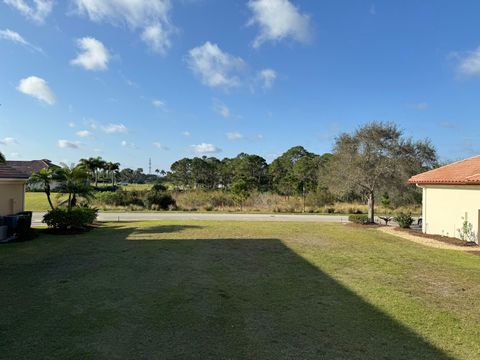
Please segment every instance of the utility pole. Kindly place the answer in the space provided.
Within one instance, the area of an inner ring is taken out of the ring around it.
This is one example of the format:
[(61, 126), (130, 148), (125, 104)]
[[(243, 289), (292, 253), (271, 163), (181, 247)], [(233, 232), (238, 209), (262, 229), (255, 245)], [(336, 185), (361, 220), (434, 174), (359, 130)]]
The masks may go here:
[(151, 173), (151, 158), (149, 158), (149, 176)]

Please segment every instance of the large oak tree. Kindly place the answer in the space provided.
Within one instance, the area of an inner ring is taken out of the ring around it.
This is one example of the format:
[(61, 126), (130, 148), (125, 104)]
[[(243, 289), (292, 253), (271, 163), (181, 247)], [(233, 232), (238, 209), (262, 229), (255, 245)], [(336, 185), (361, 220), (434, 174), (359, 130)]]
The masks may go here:
[(437, 162), (436, 151), (428, 140), (418, 141), (405, 137), (403, 133), (395, 124), (378, 122), (372, 122), (358, 129), (352, 134), (343, 133), (336, 139), (330, 169), (330, 189), (339, 194), (344, 194), (354, 191), (364, 194), (368, 200), (368, 216), (370, 222), (374, 222), (375, 196), (381, 192), (391, 189), (400, 189), (404, 188), (408, 178), (414, 174), (432, 168)]

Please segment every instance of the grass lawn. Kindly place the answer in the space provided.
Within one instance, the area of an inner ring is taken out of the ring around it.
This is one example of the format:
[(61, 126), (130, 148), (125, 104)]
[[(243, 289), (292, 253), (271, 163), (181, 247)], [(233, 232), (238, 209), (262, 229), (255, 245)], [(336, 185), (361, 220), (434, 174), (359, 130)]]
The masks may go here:
[(0, 245), (0, 358), (123, 359), (412, 359), (479, 359), (480, 350), (480, 257), (469, 254), (429, 248), (370, 229), (356, 228), (340, 224), (176, 221), (158, 222), (110, 223), (87, 234), (70, 236), (43, 235), (31, 242)]
[[(25, 211), (46, 211), (50, 210), (47, 198), (44, 192), (25, 192)], [(52, 193), (51, 198), (55, 206), (59, 202), (60, 202), (66, 197), (63, 197), (57, 193)]]

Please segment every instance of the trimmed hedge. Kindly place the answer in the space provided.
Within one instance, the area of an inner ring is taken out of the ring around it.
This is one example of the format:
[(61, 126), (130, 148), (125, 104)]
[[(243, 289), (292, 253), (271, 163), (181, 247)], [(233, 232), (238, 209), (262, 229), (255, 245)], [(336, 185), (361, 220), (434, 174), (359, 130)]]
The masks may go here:
[(98, 210), (90, 208), (82, 208), (76, 207), (68, 211), (68, 209), (62, 208), (57, 208), (48, 212), (49, 213), (45, 214), (43, 219), (50, 229), (51, 228), (62, 231), (69, 230), (84, 230), (96, 220)]
[(358, 224), (367, 224), (369, 223), (369, 219), (367, 214), (351, 214), (353, 215), (349, 215), (348, 220), (351, 222)]

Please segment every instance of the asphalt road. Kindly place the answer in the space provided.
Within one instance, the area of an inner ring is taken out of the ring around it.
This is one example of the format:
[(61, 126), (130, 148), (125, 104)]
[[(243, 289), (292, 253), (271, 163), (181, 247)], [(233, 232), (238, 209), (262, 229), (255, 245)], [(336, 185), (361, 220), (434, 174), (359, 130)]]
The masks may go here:
[[(286, 214), (252, 214), (230, 213), (203, 213), (181, 212), (99, 212), (98, 217), (98, 221), (132, 221), (155, 220), (204, 220), (227, 221), (280, 221), (278, 222), (291, 221), (322, 222), (348, 222), (348, 216), (323, 215), (301, 214), (296, 215)], [(41, 224), (44, 212), (33, 212), (32, 222), (35, 226)]]

